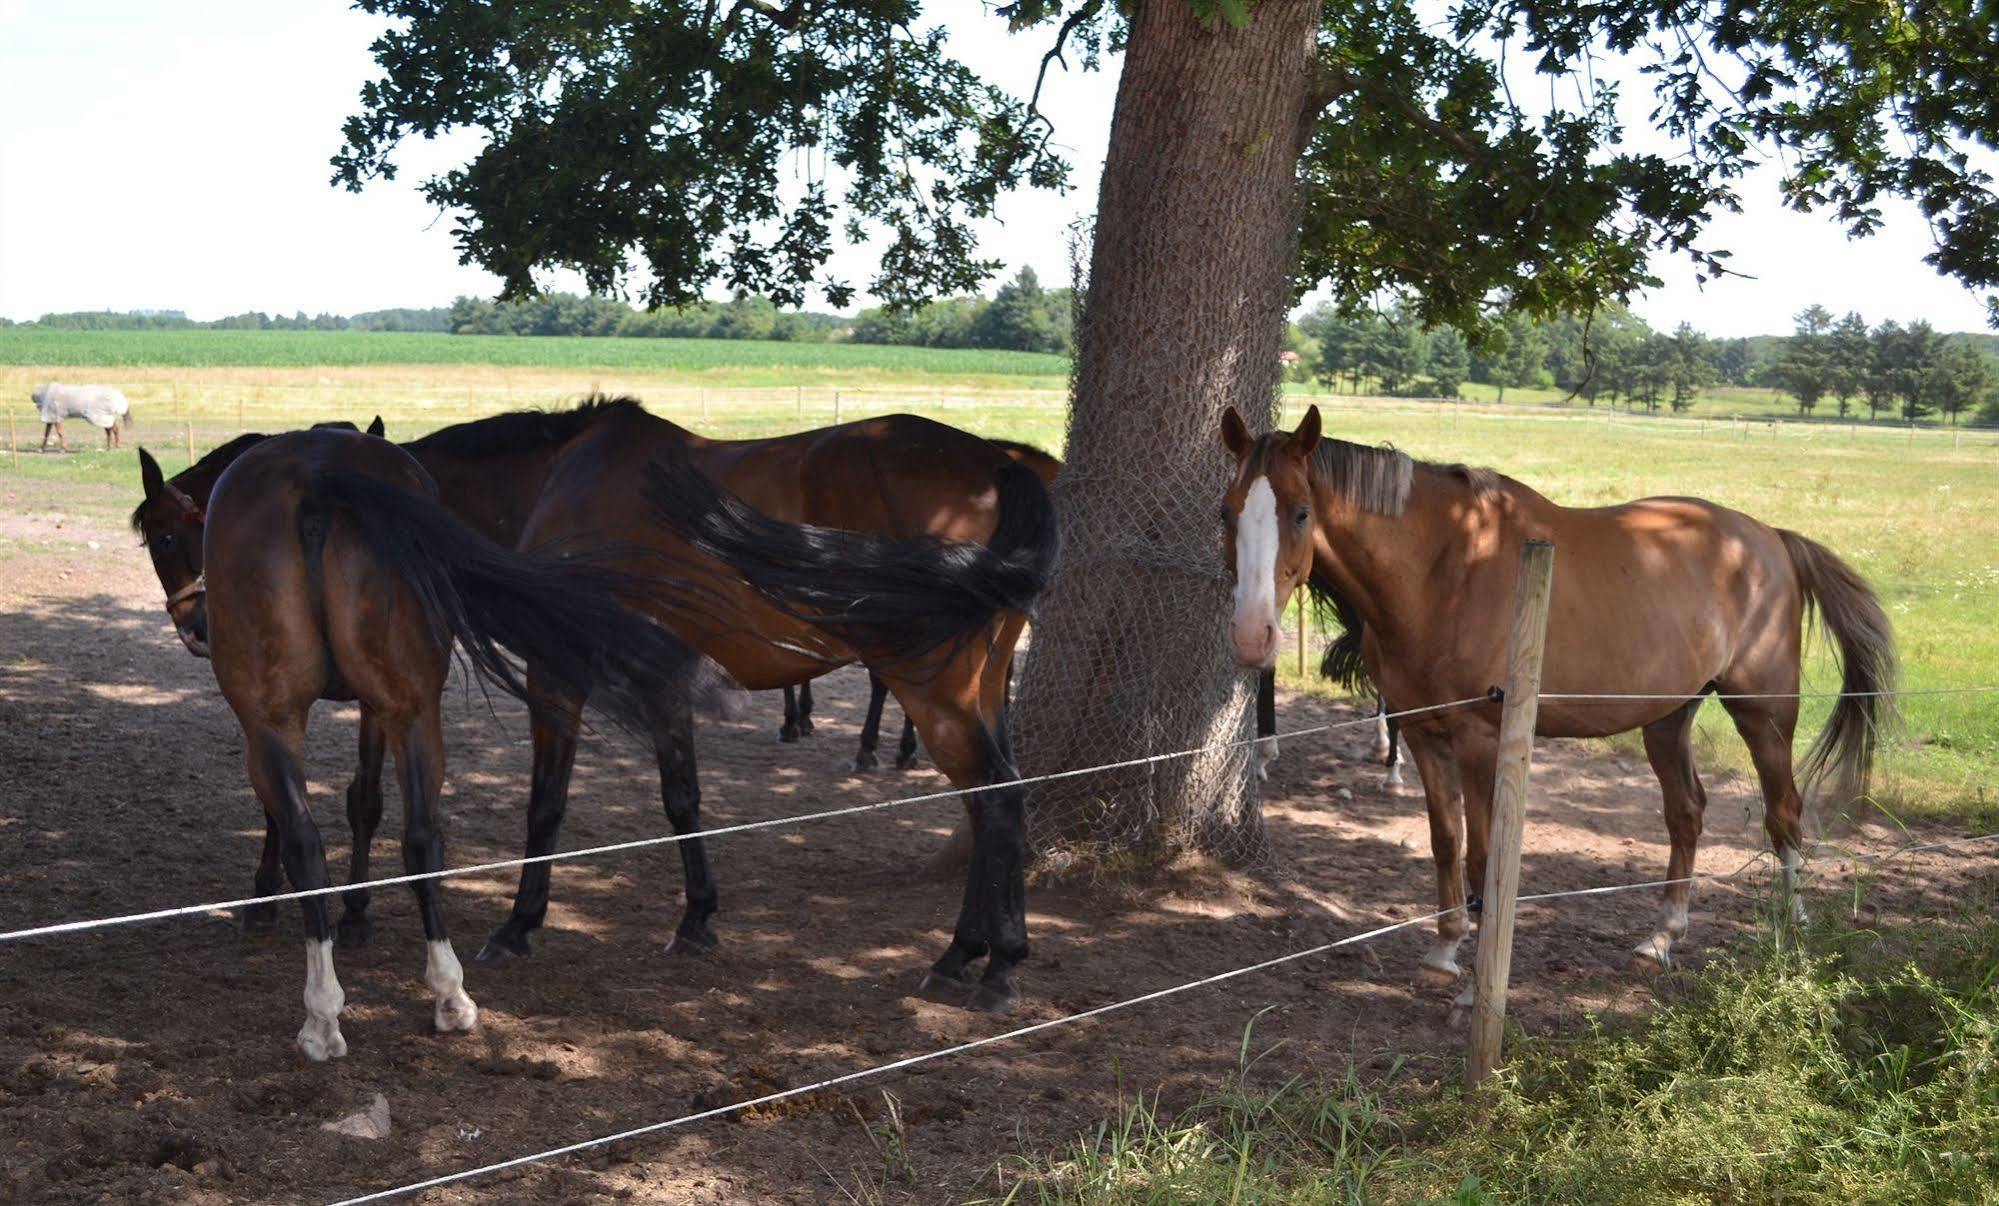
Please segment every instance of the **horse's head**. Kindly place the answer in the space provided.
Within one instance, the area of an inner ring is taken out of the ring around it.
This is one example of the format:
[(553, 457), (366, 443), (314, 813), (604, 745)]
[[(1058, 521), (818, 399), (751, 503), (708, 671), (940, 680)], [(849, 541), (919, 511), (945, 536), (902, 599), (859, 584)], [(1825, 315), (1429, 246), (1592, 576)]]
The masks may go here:
[(1313, 562), (1313, 499), (1307, 458), (1320, 439), (1320, 416), (1316, 405), (1309, 410), (1295, 432), (1252, 437), (1239, 413), (1231, 406), (1222, 417), (1220, 435), (1223, 446), (1237, 459), (1237, 472), (1222, 502), (1226, 562), (1234, 572), (1233, 609), (1230, 632), (1234, 654), (1241, 665), (1266, 669), (1274, 666), (1280, 645), (1279, 619), (1289, 598), (1308, 578)]
[(141, 447), (139, 453), (145, 497), (132, 516), (133, 527), (140, 533), (166, 597), (166, 609), (185, 647), (198, 658), (208, 656), (203, 559), (204, 515), (202, 505), (172, 482), (165, 479), (155, 459)]

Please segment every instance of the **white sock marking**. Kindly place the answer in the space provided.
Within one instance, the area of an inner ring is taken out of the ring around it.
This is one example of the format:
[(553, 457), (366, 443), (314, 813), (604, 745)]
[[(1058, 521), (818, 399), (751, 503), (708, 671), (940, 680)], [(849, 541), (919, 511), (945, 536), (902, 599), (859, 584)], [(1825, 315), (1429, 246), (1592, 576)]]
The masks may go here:
[(305, 942), (306, 980), (303, 997), (307, 1018), (297, 1037), (297, 1044), (308, 1059), (318, 1063), (347, 1054), (347, 1046), (337, 1021), (344, 1004), (344, 993), (337, 979), (333, 960), (331, 939)]
[(469, 1031), (475, 1028), (478, 1016), (477, 1007), (463, 988), (462, 968), (449, 939), (428, 942), (426, 981), (434, 993), (436, 1001), (434, 1018), (436, 1027), (440, 1032)]

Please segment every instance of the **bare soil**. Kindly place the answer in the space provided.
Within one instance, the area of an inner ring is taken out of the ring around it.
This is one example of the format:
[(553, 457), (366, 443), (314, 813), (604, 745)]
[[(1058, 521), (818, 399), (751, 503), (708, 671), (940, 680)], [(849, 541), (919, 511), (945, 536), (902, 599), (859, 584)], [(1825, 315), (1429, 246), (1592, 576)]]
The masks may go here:
[[(558, 865), (553, 910), (534, 957), (494, 970), (469, 959), (509, 904), (510, 876), (447, 880), (446, 901), (483, 1021), (475, 1036), (432, 1035), (420, 927), (406, 892), (377, 892), (373, 944), (339, 953), (349, 1057), (318, 1066), (293, 1055), (303, 973), (291, 909), (276, 932), (246, 933), (222, 914), (0, 946), (0, 1201), (325, 1201), (572, 1142), (911, 1055), (1264, 959), (1432, 908), (1434, 882), (1421, 799), (1383, 794), (1362, 728), (1286, 744), (1267, 794), (1274, 858), (1243, 874), (1182, 866), (1138, 887), (1043, 886), (1032, 892), (1024, 1004), (1003, 1020), (929, 1003), (911, 992), (948, 935), (960, 889), (917, 873), (951, 826), (950, 800), (714, 840), (723, 946), (702, 958), (661, 953), (680, 911), (681, 873), (670, 847)], [(844, 1088), (432, 1192), (425, 1201), (943, 1201), (1002, 1194), (1005, 1158), (1060, 1147), (1141, 1091), (1185, 1107), (1234, 1073), (1243, 1032), (1254, 1020), (1256, 1045), (1287, 1044), (1255, 1077), (1376, 1072), (1405, 1059), (1403, 1076), (1446, 1077), (1461, 1047), (1444, 992), (1410, 983), (1429, 934), (1423, 929)], [(165, 622), (152, 573), (97, 488), (0, 499), (0, 929), (247, 894), (262, 834), (233, 717)], [(865, 681), (849, 672), (824, 683), (815, 737), (781, 746), (774, 695), (741, 720), (704, 722), (700, 742), (706, 821), (716, 826), (941, 788), (934, 771), (848, 775)], [(1548, 742), (1539, 750), (1522, 883), (1528, 892), (1659, 878), (1667, 849), (1650, 771), (1595, 744)], [(1512, 1011), (1530, 1031), (1557, 1032), (1592, 1012), (1641, 1009), (1659, 987), (1624, 966), (1658, 906), (1651, 891), (1522, 907)], [(518, 854), (526, 792), (527, 731), (519, 710), (459, 689), (449, 702), (449, 860), (458, 864)], [(563, 844), (571, 848), (666, 832), (652, 759), (633, 742), (594, 736), (582, 750)], [(1900, 859), (1872, 882), (1855, 923), (1905, 926), (1945, 915), (1999, 864), (1980, 848)], [(331, 862), (347, 860), (341, 795), (353, 763), (352, 709), (324, 704), (309, 740), (312, 786)], [(1759, 802), (1747, 780), (1714, 779), (1700, 870), (1733, 871), (1763, 848)], [(1698, 891), (1688, 957), (1753, 931), (1765, 911), (1768, 881), (1751, 877)], [(393, 1133), (375, 1141), (322, 1130), (382, 1093)], [(1851, 874), (1822, 854), (1812, 890), (1819, 910), (1852, 909)], [(1344, 707), (1304, 696), (1279, 703), (1283, 728), (1351, 714)], [(400, 870), (393, 796), (375, 874)], [(1844, 844), (1882, 849), (1905, 838), (1870, 828)]]

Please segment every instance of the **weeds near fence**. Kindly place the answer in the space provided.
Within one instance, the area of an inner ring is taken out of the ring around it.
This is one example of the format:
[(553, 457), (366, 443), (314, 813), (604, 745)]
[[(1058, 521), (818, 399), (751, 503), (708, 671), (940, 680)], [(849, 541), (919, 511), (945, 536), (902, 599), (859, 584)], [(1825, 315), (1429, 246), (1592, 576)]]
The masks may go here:
[(1485, 1099), (1463, 1094), (1450, 1076), (1428, 1084), (1394, 1073), (1253, 1094), (1234, 1086), (1178, 1115), (1144, 1100), (1054, 1157), (1017, 1160), (999, 1169), (1005, 1203), (1118, 1204), (1172, 1200), (1256, 1203), (1393, 1202), (1949, 1202), (1990, 1200), (1999, 1180), (1999, 922), (1990, 884), (1962, 915), (1885, 934), (1826, 921), (1802, 945), (1784, 946), (1767, 934), (1717, 958), (1700, 974), (1661, 982), (1659, 1003), (1639, 1020), (1597, 1020), (1577, 1036), (1513, 1039), (1506, 1069)]

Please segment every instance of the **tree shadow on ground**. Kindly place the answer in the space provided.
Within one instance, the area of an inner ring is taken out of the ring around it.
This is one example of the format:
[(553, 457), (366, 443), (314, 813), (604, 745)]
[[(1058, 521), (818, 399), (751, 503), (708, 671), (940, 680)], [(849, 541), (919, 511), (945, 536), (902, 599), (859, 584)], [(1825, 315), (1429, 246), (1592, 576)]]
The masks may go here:
[[(1242, 875), (1180, 877), (1111, 892), (1056, 885), (1032, 893), (1025, 1004), (1005, 1020), (970, 1014), (911, 994), (949, 934), (961, 888), (918, 873), (957, 817), (952, 799), (713, 840), (723, 947), (704, 958), (661, 953), (680, 911), (680, 858), (667, 846), (557, 865), (551, 919), (531, 958), (497, 968), (468, 963), (467, 987), (484, 1011), (477, 1035), (431, 1035), (420, 926), (406, 890), (377, 891), (375, 941), (338, 957), (351, 1055), (325, 1066), (296, 1063), (288, 1044), (301, 1019), (297, 911), (285, 908), (277, 933), (245, 933), (220, 915), (0, 946), (0, 1126), (16, 1142), (0, 1156), (3, 1192), (38, 1201), (155, 1196), (317, 1200), (394, 1185), (717, 1106), (1119, 1000), (1430, 911), (1435, 888), (1420, 798), (1383, 795), (1362, 728), (1287, 744), (1267, 797), (1272, 860)], [(1252, 1076), (1335, 1075), (1411, 1057), (1414, 1075), (1447, 1076), (1462, 1039), (1449, 1025), (1448, 995), (1410, 983), (1427, 927), (962, 1056), (442, 1192), (437, 1200), (544, 1200), (624, 1192), (675, 1201), (947, 1199), (996, 1190), (989, 1171), (1003, 1156), (1059, 1146), (1140, 1091), (1187, 1105), (1234, 1073), (1245, 1028), (1284, 1051)], [(0, 618), (0, 719), (9, 767), (0, 791), (0, 929), (247, 893), (263, 827), (242, 771), (241, 736), (205, 665), (182, 652), (141, 573), (100, 589), (41, 595)], [(942, 789), (936, 772), (846, 774), (867, 690), (858, 671), (824, 681), (815, 738), (781, 746), (774, 693), (741, 717), (700, 724), (704, 821), (717, 826)], [(1658, 878), (1665, 838), (1650, 774), (1579, 742), (1541, 748), (1521, 883), (1525, 892)], [(1522, 908), (1512, 1005), (1529, 1029), (1559, 1031), (1590, 1011), (1642, 1006), (1653, 986), (1624, 972), (1624, 953), (1649, 930), (1658, 897), (1651, 891)], [(519, 854), (526, 794), (527, 726), (521, 708), (455, 682), (448, 701), (448, 863), (461, 865)], [(562, 845), (572, 848), (666, 833), (651, 752), (630, 739), (593, 732), (583, 741)], [(1915, 856), (1867, 891), (1868, 925), (1943, 925), (1995, 867), (1989, 854)], [(321, 705), (307, 742), (311, 788), (331, 864), (345, 868), (347, 837), (339, 799), (353, 764), (353, 708)], [(1746, 781), (1716, 779), (1701, 870), (1729, 871), (1763, 848), (1760, 817)], [(1748, 878), (1699, 891), (1689, 955), (1714, 950), (1761, 925), (1767, 881)], [(466, 958), (507, 911), (513, 875), (447, 880), (446, 910)], [(372, 1144), (320, 1129), (382, 1092), (395, 1130)], [(1352, 715), (1321, 699), (1285, 700), (1287, 727)], [(400, 871), (393, 779), (375, 874)], [(1839, 909), (1851, 882), (1823, 867), (1817, 907)]]

